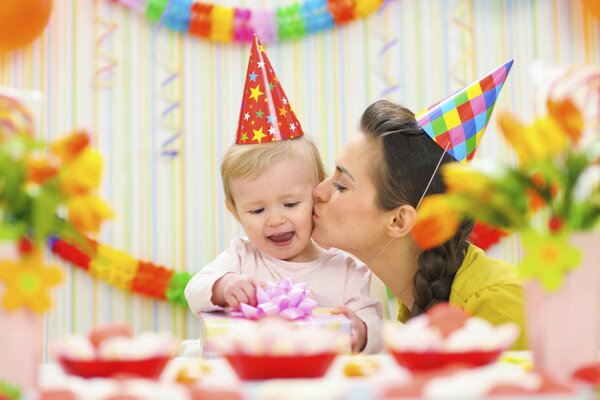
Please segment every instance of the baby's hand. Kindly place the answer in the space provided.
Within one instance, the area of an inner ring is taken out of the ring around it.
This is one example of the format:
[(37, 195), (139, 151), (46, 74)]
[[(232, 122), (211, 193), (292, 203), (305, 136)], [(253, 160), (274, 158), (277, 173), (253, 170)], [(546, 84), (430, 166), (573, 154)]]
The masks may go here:
[(346, 316), (351, 322), (351, 343), (353, 352), (360, 352), (365, 348), (367, 339), (367, 328), (365, 323), (351, 310), (347, 307), (342, 305), (335, 308), (331, 310), (331, 314), (342, 314)]
[(250, 304), (248, 305), (256, 306), (256, 285), (260, 285), (262, 283), (251, 276), (242, 274), (228, 273), (215, 282), (213, 289), (213, 304), (228, 307), (235, 310), (239, 309), (241, 303)]

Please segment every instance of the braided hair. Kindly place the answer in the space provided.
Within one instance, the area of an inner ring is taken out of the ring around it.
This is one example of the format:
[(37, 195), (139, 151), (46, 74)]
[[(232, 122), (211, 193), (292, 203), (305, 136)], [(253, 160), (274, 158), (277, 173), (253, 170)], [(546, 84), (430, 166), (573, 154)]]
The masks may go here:
[[(408, 109), (385, 100), (381, 100), (374, 103), (367, 108), (361, 117), (360, 128), (365, 135), (376, 140), (381, 147), (382, 161), (372, 166), (371, 175), (377, 189), (378, 206), (388, 211), (403, 205), (410, 205), (416, 208), (440, 159), (442, 164), (457, 161), (449, 154), (444, 152), (422, 129), (418, 124), (413, 113)], [(414, 301), (411, 311), (412, 317), (421, 314), (437, 303), (448, 301), (452, 284), (457, 271), (464, 259), (468, 245), (467, 240), (473, 226), (472, 222), (464, 220), (455, 236), (441, 246), (421, 252), (418, 261), (418, 269), (413, 279), (413, 293)], [(432, 180), (426, 194), (444, 193), (445, 187), (438, 169)]]

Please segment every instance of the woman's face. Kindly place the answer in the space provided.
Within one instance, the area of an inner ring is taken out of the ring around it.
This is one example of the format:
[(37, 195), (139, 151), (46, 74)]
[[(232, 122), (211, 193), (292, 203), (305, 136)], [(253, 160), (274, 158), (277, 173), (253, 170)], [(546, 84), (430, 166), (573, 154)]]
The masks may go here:
[(337, 160), (335, 173), (321, 183), (314, 189), (313, 194), (315, 201), (313, 218), (314, 222), (313, 239), (322, 246), (329, 247), (335, 247), (352, 253), (364, 262), (368, 262), (380, 248), (380, 243), (388, 240), (386, 226), (390, 213), (382, 210), (377, 205), (377, 191), (371, 175), (371, 166), (381, 161), (380, 150), (375, 141), (359, 132), (346, 144)]

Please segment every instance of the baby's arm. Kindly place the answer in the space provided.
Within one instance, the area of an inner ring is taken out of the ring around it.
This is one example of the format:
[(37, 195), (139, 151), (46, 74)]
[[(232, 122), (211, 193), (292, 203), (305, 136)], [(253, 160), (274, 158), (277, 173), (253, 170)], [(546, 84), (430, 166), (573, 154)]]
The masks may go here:
[[(356, 337), (357, 343), (353, 346), (353, 350), (361, 351), (368, 354), (380, 352), (383, 348), (382, 327), (382, 306), (380, 301), (370, 296), (370, 290), (371, 272), (363, 265), (360, 266), (356, 265), (348, 274), (345, 290), (345, 306), (351, 313), (343, 312), (347, 317), (351, 319), (353, 326), (353, 333)], [(359, 323), (354, 318), (364, 323), (365, 332), (361, 332)]]
[(213, 299), (215, 283), (221, 280), (225, 276), (238, 276), (241, 272), (241, 263), (237, 243), (233, 243), (228, 249), (220, 254), (210, 263), (203, 267), (200, 271), (196, 273), (188, 283), (185, 289), (185, 295), (192, 312), (197, 315), (201, 312), (220, 310), (226, 305), (224, 301), (212, 301), (220, 299)]

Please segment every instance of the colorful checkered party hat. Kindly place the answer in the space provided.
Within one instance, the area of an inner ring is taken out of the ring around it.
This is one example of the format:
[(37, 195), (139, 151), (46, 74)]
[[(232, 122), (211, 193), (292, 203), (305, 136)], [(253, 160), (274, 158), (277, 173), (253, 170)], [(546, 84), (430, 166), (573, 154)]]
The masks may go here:
[(278, 79), (260, 42), (255, 35), (249, 59), (236, 139), (236, 144), (252, 144), (286, 140), (302, 136), (303, 132), (300, 124), (295, 115)]
[(514, 61), (510, 60), (487, 75), (416, 115), (417, 122), (436, 143), (454, 157), (457, 161), (464, 162), (473, 157), (488, 123), (499, 93)]

